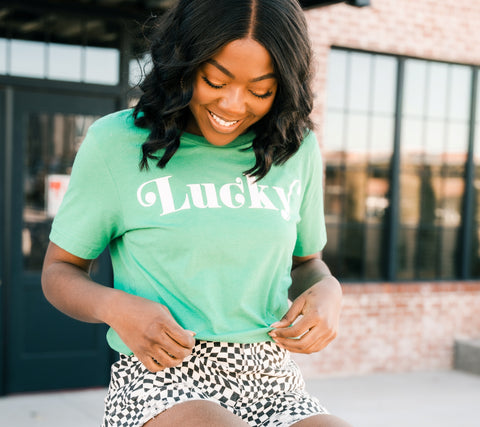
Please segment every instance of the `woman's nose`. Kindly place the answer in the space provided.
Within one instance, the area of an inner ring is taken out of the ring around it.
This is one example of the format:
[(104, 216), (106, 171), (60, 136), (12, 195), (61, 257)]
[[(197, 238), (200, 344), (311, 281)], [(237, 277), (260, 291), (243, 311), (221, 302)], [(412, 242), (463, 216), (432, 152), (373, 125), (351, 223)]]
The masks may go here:
[(242, 118), (238, 116), (243, 115), (246, 111), (246, 100), (244, 90), (241, 88), (232, 88), (226, 92), (222, 98), (219, 103), (224, 112), (230, 115), (229, 119), (233, 119)]

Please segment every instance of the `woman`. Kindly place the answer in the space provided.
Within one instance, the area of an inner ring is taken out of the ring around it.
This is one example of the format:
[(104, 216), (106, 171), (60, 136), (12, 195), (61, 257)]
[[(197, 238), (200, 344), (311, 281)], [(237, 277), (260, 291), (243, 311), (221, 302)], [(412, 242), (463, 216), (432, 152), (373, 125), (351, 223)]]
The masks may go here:
[[(67, 314), (85, 322), (104, 322), (110, 326), (106, 339), (120, 354), (120, 360), (112, 366), (112, 378), (106, 401), (104, 426), (288, 426), (343, 426), (348, 425), (330, 414), (304, 390), (304, 383), (296, 366), (289, 358), (289, 351), (309, 353), (321, 350), (336, 336), (342, 290), (318, 255), (326, 240), (322, 209), (321, 160), (309, 117), (312, 106), (310, 65), (311, 55), (304, 18), (296, 0), (183, 0), (160, 21), (151, 49), (153, 68), (142, 83), (143, 94), (135, 109), (114, 113), (98, 121), (90, 129), (75, 161), (69, 189), (52, 229), (42, 277), (43, 291), (51, 303)], [(109, 245), (114, 271), (114, 289), (95, 284), (87, 274), (91, 263)], [(294, 304), (288, 307), (289, 292)]]

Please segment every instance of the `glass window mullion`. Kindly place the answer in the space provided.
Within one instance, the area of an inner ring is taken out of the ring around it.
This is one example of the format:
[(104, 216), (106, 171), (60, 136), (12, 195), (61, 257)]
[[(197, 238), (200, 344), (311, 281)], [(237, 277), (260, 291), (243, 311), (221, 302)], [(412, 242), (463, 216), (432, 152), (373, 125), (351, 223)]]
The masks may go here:
[(459, 264), (460, 266), (460, 279), (466, 279), (471, 278), (472, 254), (472, 236), (477, 233), (477, 229), (473, 229), (473, 221), (475, 197), (474, 191), (474, 176), (475, 172), (474, 155), (474, 148), (477, 111), (476, 111), (478, 92), (478, 79), (479, 69), (472, 69), (472, 79), (469, 126), (468, 145), (468, 154), (465, 172), (465, 192), (462, 221), (461, 227), (462, 233)]
[(400, 221), (399, 210), (400, 178), (400, 153), (401, 127), (403, 104), (403, 95), (405, 72), (405, 58), (399, 58), (397, 68), (397, 82), (396, 91), (393, 151), (391, 162), (389, 213), (387, 224), (387, 243), (386, 252), (387, 254), (385, 272), (387, 280), (392, 281), (396, 279), (397, 269), (397, 254), (399, 219)]

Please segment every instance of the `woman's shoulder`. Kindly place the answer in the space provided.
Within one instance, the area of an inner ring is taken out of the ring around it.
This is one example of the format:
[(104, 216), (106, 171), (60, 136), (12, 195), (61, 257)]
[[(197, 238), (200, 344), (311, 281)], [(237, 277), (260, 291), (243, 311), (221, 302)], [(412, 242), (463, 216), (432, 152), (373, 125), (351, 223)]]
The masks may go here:
[(100, 134), (121, 134), (126, 131), (130, 131), (135, 132), (144, 130), (135, 126), (133, 114), (133, 109), (127, 109), (113, 112), (98, 119), (90, 126), (90, 131)]
[(304, 136), (299, 149), (297, 153), (299, 157), (305, 157), (309, 158), (313, 156), (317, 156), (320, 150), (318, 140), (314, 131), (309, 129), (306, 129)]
[(311, 150), (316, 148), (314, 147), (318, 147), (318, 141), (316, 135), (314, 131), (309, 129), (306, 129), (302, 142), (301, 146), (303, 146)]
[(119, 147), (124, 142), (135, 146), (144, 142), (148, 135), (149, 131), (136, 126), (134, 122), (133, 109), (125, 109), (108, 114), (96, 120), (90, 127), (88, 131), (86, 141), (99, 147), (106, 148), (110, 146)]

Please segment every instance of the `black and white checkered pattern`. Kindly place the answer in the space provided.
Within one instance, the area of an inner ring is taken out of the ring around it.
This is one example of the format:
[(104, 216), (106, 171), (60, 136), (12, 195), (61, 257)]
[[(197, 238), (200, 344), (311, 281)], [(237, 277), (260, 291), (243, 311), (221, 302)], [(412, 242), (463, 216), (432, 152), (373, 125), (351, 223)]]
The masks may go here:
[(112, 365), (111, 383), (105, 401), (105, 410), (103, 427), (139, 427), (155, 416), (176, 404), (190, 400), (206, 400), (215, 402), (237, 415), (251, 426), (288, 426), (312, 415), (328, 413), (319, 402), (305, 391), (305, 385), (298, 367), (289, 357), (289, 353), (272, 342), (244, 344), (198, 341), (192, 353), (180, 366), (153, 373), (147, 370), (137, 358), (121, 355), (119, 361)]

